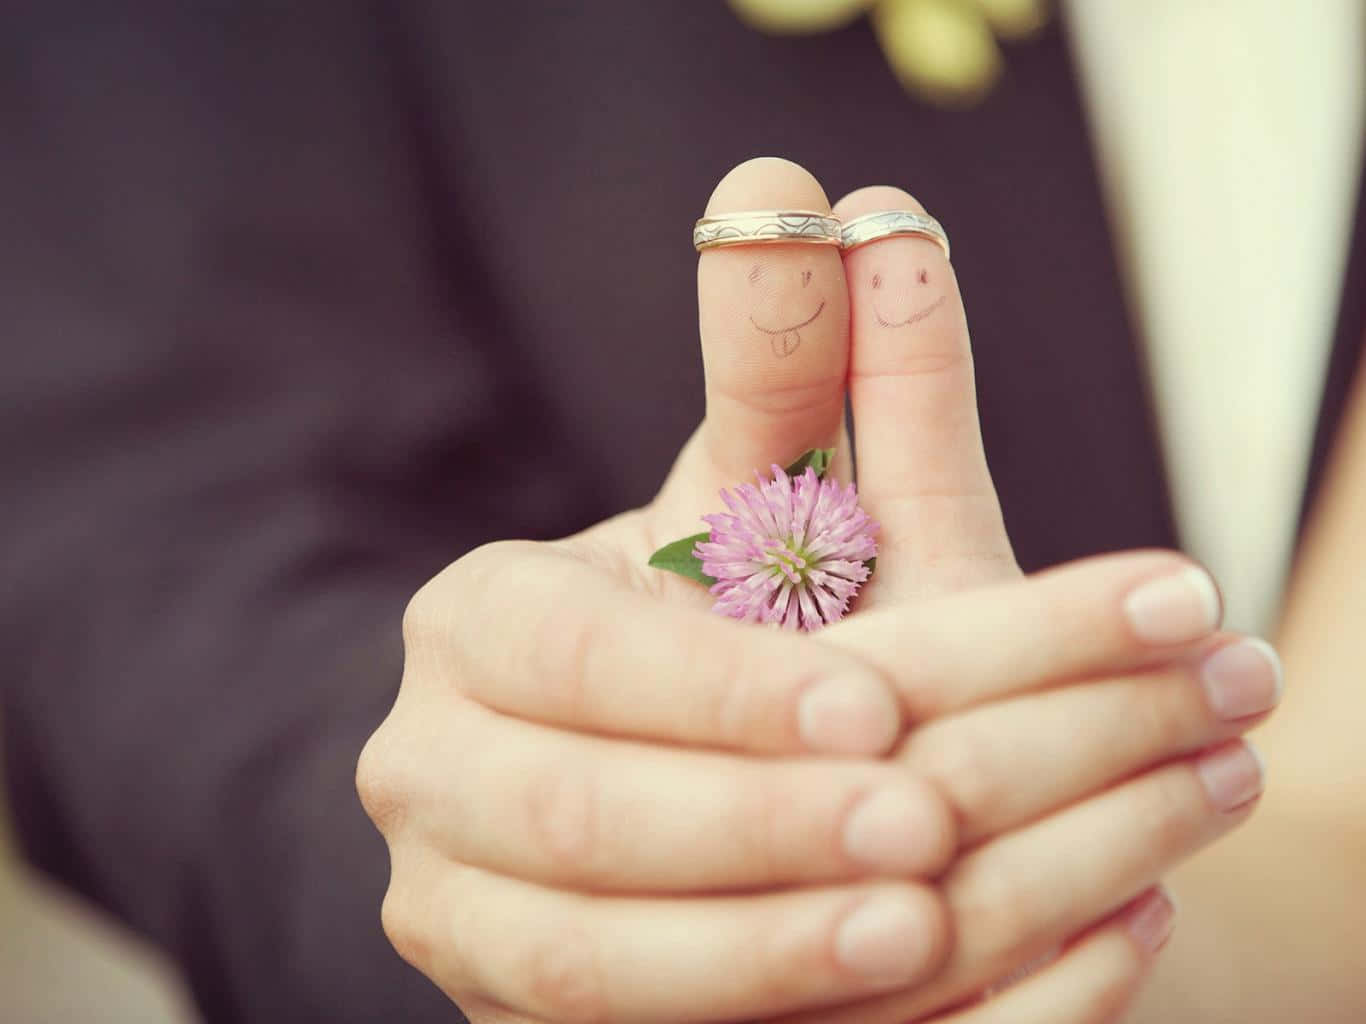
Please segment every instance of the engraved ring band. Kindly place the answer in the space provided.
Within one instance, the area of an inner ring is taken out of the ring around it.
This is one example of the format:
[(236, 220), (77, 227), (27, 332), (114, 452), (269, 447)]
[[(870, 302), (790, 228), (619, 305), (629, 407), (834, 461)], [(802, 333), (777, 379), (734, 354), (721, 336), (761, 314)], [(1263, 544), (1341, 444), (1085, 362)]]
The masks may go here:
[(793, 243), (820, 244), (837, 246), (841, 244), (841, 222), (829, 214), (799, 210), (759, 210), (724, 214), (702, 218), (696, 222), (693, 231), (693, 246), (699, 251), (733, 245), (775, 243)]
[(843, 224), (832, 215), (800, 210), (761, 210), (725, 214), (702, 218), (696, 222), (693, 232), (693, 246), (699, 251), (733, 245), (773, 243), (795, 243), (839, 245), (845, 252), (885, 237), (908, 236), (927, 238), (939, 245), (947, 259), (950, 255), (950, 245), (946, 232), (936, 218), (910, 211), (894, 210), (869, 213)]
[(948, 237), (940, 223), (930, 216), (909, 211), (894, 210), (869, 213), (855, 218), (842, 225), (841, 246), (845, 252), (882, 238), (897, 236), (912, 236), (926, 238), (938, 244), (947, 259), (951, 253)]

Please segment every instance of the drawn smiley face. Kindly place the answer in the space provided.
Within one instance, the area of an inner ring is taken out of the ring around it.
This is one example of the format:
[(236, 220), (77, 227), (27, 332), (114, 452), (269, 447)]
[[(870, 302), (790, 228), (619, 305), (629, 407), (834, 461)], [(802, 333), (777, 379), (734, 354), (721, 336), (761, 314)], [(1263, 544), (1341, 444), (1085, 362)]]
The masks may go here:
[(819, 318), (826, 307), (826, 300), (812, 287), (813, 271), (811, 267), (777, 267), (755, 263), (748, 272), (748, 280), (755, 295), (755, 310), (748, 315), (753, 327), (769, 337), (770, 346), (775, 356), (786, 359), (801, 345), (801, 331)]
[(915, 269), (908, 280), (880, 271), (874, 273), (871, 282), (873, 293), (872, 307), (875, 319), (879, 326), (886, 328), (899, 328), (917, 323), (934, 313), (945, 301), (946, 295), (937, 289), (930, 273), (924, 266)]

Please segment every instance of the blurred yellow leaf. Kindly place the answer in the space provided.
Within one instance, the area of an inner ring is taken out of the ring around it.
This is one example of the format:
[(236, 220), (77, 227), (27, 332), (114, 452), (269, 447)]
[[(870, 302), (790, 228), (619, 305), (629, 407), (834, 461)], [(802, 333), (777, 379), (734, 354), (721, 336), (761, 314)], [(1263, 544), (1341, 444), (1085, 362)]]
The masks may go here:
[(1050, 13), (1050, 4), (1045, 0), (974, 0), (982, 9), (997, 34), (1008, 39), (1019, 39), (1027, 37), (1038, 31), (1047, 23)]
[(1000, 72), (1002, 56), (986, 18), (980, 9), (957, 0), (882, 0), (872, 10), (872, 24), (891, 67), (905, 86), (949, 105), (965, 105), (975, 102), (990, 89)]
[(851, 22), (871, 5), (874, 0), (729, 0), (731, 6), (742, 20), (758, 30), (775, 34), (803, 34), (830, 31)]
[(990, 89), (1000, 75), (1003, 58), (995, 36), (1016, 40), (1031, 36), (1046, 24), (1052, 12), (1053, 0), (728, 0), (738, 17), (752, 28), (774, 35), (816, 34), (842, 28), (867, 10), (882, 50), (904, 88), (941, 105), (963, 107), (979, 101)]

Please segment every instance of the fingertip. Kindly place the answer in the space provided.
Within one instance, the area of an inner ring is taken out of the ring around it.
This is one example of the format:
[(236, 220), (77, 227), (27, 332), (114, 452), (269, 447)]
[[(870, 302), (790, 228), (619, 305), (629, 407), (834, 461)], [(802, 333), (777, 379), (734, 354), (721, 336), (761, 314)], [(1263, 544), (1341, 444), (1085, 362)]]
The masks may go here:
[(1132, 902), (1122, 913), (1122, 921), (1127, 932), (1146, 956), (1153, 956), (1163, 948), (1169, 940), (1175, 925), (1175, 903), (1167, 889), (1161, 885), (1156, 885)]
[(758, 209), (800, 209), (823, 213), (830, 209), (827, 196), (819, 182), (809, 171), (792, 161), (778, 157), (758, 157), (744, 161), (726, 174), (713, 190), (705, 210), (706, 216)]
[(1078, 634), (1087, 638), (1092, 651), (1077, 668), (1086, 671), (1108, 670), (1152, 663), (1154, 658), (1169, 658), (1182, 650), (1199, 651), (1218, 632), (1224, 614), (1219, 588), (1206, 569), (1180, 551), (1153, 548), (1091, 556), (1033, 574), (1027, 584), (1037, 589), (1040, 602), (1088, 626)]
[(1223, 816), (1236, 816), (1253, 808), (1263, 793), (1266, 781), (1266, 762), (1263, 755), (1249, 739), (1239, 737), (1207, 749), (1197, 756), (1192, 763), (1197, 778), (1210, 805)]
[(833, 211), (838, 218), (845, 221), (870, 213), (891, 210), (908, 210), (922, 215), (927, 213), (925, 207), (910, 193), (898, 187), (886, 185), (874, 185), (860, 188), (849, 193), (836, 202)]
[(797, 733), (805, 747), (812, 752), (853, 756), (876, 756), (887, 752), (901, 732), (901, 705), (887, 684), (868, 671), (848, 671), (810, 683), (799, 693), (796, 710)]
[(1207, 570), (1183, 556), (1177, 556), (1163, 569), (1152, 574), (1130, 589), (1122, 601), (1123, 613), (1129, 628), (1138, 640), (1146, 645), (1163, 646), (1190, 643), (1208, 636), (1218, 629), (1223, 617), (1223, 601), (1218, 587)]
[(833, 943), (835, 959), (841, 968), (877, 988), (912, 984), (922, 978), (932, 976), (948, 955), (948, 929), (947, 914), (939, 898), (926, 887), (904, 886), (897, 889), (877, 890), (855, 905), (838, 924)]
[(861, 867), (889, 875), (928, 878), (935, 876), (947, 866), (956, 851), (958, 838), (955, 819), (944, 798), (934, 786), (919, 776), (912, 775), (893, 785), (876, 789), (862, 796), (847, 813), (842, 832), (844, 850), (853, 862)]

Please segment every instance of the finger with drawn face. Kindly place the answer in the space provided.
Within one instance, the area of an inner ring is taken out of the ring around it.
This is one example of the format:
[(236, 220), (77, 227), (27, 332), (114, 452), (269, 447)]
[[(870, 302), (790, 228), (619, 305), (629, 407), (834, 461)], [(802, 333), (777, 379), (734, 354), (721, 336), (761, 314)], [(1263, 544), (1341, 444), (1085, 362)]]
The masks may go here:
[[(833, 446), (842, 451), (834, 472), (848, 476), (848, 444), (840, 444), (848, 360), (848, 299), (838, 246), (795, 242), (760, 242), (703, 250), (698, 263), (699, 324), (706, 383), (706, 418), (682, 455), (661, 497), (661, 505), (695, 523), (697, 511), (715, 505), (717, 488), (752, 479), (756, 470), (766, 472), (771, 463), (785, 464), (808, 448)], [(819, 183), (806, 170), (786, 160), (760, 157), (737, 166), (719, 182), (706, 207), (706, 216), (761, 210), (829, 211), (829, 203)]]
[[(851, 360), (849, 389), (854, 418), (860, 488), (866, 507), (884, 524), (876, 585), (880, 594), (897, 596), (933, 593), (1018, 575), (987, 464), (979, 427), (967, 321), (952, 266), (935, 241), (915, 236), (890, 236), (853, 248), (844, 257), (851, 304)], [(877, 185), (850, 193), (835, 206), (844, 222), (871, 212), (891, 210), (925, 211), (915, 199), (900, 189)]]

